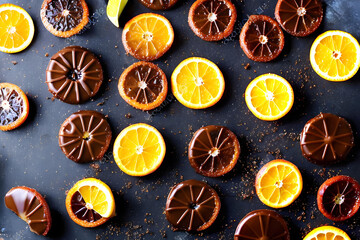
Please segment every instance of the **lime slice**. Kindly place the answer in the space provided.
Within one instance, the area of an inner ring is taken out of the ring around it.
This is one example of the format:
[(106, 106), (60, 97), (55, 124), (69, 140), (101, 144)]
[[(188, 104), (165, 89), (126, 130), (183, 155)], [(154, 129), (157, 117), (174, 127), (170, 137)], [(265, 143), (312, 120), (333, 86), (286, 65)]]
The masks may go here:
[(119, 27), (119, 21), (118, 21), (121, 14), (128, 1), (129, 0), (109, 0), (107, 7), (107, 15), (110, 21), (117, 27)]

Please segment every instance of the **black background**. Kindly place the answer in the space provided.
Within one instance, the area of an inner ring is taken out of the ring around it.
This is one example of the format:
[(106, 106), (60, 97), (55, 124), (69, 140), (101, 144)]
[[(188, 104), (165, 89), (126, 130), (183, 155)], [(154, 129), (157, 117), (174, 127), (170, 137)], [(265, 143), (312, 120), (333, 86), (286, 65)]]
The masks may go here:
[[(106, 16), (106, 3), (102, 0), (87, 0), (91, 13), (91, 23), (82, 34), (66, 39), (56, 38), (44, 28), (39, 15), (42, 0), (16, 0), (12, 2), (25, 8), (33, 18), (36, 30), (32, 44), (23, 52), (14, 55), (0, 53), (0, 81), (18, 84), (28, 94), (31, 110), (29, 118), (19, 129), (9, 132), (0, 132), (0, 197), (4, 196), (11, 187), (25, 185), (36, 189), (45, 196), (52, 211), (53, 223), (48, 239), (128, 239), (161, 239), (165, 235), (170, 239), (178, 240), (199, 239), (232, 239), (236, 227), (241, 218), (251, 210), (266, 208), (254, 194), (254, 178), (257, 171), (263, 164), (276, 158), (284, 158), (296, 164), (302, 173), (304, 180), (304, 190), (298, 200), (288, 207), (277, 211), (287, 220), (294, 240), (301, 239), (311, 229), (324, 224), (333, 224), (318, 211), (315, 200), (318, 187), (329, 177), (340, 174), (349, 175), (360, 181), (360, 170), (358, 145), (360, 124), (359, 105), (359, 73), (348, 82), (334, 83), (321, 79), (312, 69), (309, 62), (309, 49), (315, 37), (324, 31), (336, 29), (347, 31), (360, 39), (360, 6), (358, 0), (328, 0), (324, 2), (325, 16), (320, 28), (307, 38), (296, 38), (286, 34), (285, 51), (272, 63), (254, 63), (244, 55), (238, 43), (238, 35), (242, 25), (250, 14), (264, 14), (274, 17), (275, 0), (234, 0), (238, 13), (238, 22), (232, 37), (220, 42), (206, 42), (195, 36), (187, 24), (187, 14), (193, 0), (180, 0), (172, 10), (159, 12), (170, 20), (175, 30), (175, 41), (169, 52), (156, 62), (164, 71), (169, 79), (174, 68), (184, 59), (193, 56), (205, 57), (216, 63), (223, 72), (226, 83), (224, 96), (218, 104), (206, 110), (192, 110), (183, 106), (169, 94), (166, 105), (150, 113), (136, 110), (124, 102), (118, 93), (117, 82), (122, 70), (138, 60), (125, 54), (121, 41), (122, 28), (127, 21), (138, 14), (150, 11), (134, 0), (130, 0), (120, 19), (120, 30), (113, 26)], [(58, 146), (58, 133), (61, 123), (72, 113), (81, 109), (96, 110), (108, 115), (113, 131), (114, 139), (121, 130), (131, 124), (142, 122), (155, 126), (163, 134), (167, 147), (167, 155), (161, 167), (154, 173), (145, 177), (132, 177), (122, 173), (114, 162), (110, 148), (104, 159), (98, 163), (98, 170), (88, 164), (77, 164), (67, 159)], [(45, 70), (51, 55), (68, 45), (79, 45), (88, 48), (100, 57), (105, 73), (105, 82), (94, 100), (81, 105), (70, 105), (57, 100), (53, 101), (45, 83)], [(222, 202), (221, 212), (215, 224), (208, 230), (198, 235), (171, 231), (163, 213), (167, 194), (173, 185), (185, 179), (205, 180), (218, 191)], [(308, 162), (301, 154), (298, 137), (305, 123), (321, 111), (334, 113), (344, 117), (352, 124), (356, 143), (348, 162), (324, 169)], [(239, 162), (233, 171), (223, 177), (211, 179), (196, 174), (189, 164), (186, 154), (187, 145), (195, 131), (202, 126), (211, 124), (224, 125), (236, 133), (240, 141), (242, 150)], [(69, 217), (65, 208), (66, 191), (77, 181), (85, 177), (98, 177), (110, 186), (116, 199), (117, 216), (102, 226), (95, 229), (85, 229), (75, 224)], [(245, 103), (243, 95), (247, 84), (256, 76), (269, 72), (278, 74), (287, 79), (294, 88), (295, 102), (291, 112), (278, 122), (262, 122), (250, 113)], [(26, 224), (0, 203), (0, 239), (42, 239), (30, 232)], [(349, 220), (335, 225), (345, 230), (353, 240), (360, 239), (359, 213)], [(130, 120), (124, 116), (128, 113), (132, 114)], [(251, 69), (243, 69), (248, 62)], [(13, 65), (11, 61), (16, 61), (18, 65)]]

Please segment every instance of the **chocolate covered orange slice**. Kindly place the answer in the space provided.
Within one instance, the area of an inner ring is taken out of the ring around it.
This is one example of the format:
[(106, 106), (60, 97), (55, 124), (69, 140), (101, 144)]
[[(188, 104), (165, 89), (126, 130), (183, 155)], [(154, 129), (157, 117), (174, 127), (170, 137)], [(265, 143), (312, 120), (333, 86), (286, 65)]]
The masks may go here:
[(109, 186), (100, 180), (93, 178), (86, 178), (79, 181), (71, 188), (67, 194), (65, 205), (68, 213), (71, 219), (80, 226), (89, 228), (96, 227), (108, 221), (111, 217), (115, 216), (116, 207), (114, 197), (112, 192)]
[(321, 165), (327, 165), (332, 164), (346, 160), (347, 156), (354, 144), (354, 138), (351, 126), (344, 118), (328, 113), (321, 113), (307, 122), (300, 136), (300, 144), (303, 155), (306, 158), (311, 162)]
[(139, 0), (139, 2), (150, 9), (155, 10), (166, 10), (172, 7), (176, 4), (178, 0)]
[(249, 59), (260, 62), (267, 62), (272, 60), (279, 56), (284, 46), (284, 35), (280, 27), (276, 21), (269, 17), (264, 15), (251, 15), (248, 20), (243, 27), (240, 36), (240, 45), (246, 55)]
[(230, 0), (198, 0), (193, 3), (190, 9), (188, 19), (189, 24), (194, 33), (199, 37), (204, 40), (209, 41), (217, 41), (227, 37), (232, 33), (237, 16), (236, 9)]
[(11, 188), (5, 197), (5, 205), (29, 225), (31, 231), (39, 235), (46, 236), (51, 228), (51, 216), (49, 207), (44, 198), (34, 189), (23, 186)]
[(322, 21), (323, 17), (323, 13), (322, 4), (320, 0), (278, 0), (275, 11), (275, 16), (277, 20), (283, 29), (293, 36), (302, 37), (306, 36), (314, 32), (320, 25)]
[(215, 190), (205, 183), (197, 180), (188, 180), (178, 184), (172, 188), (167, 199), (165, 211), (167, 219), (172, 225), (175, 230), (194, 231), (201, 231), (206, 229), (211, 226), (216, 219), (219, 213), (221, 205), (219, 197)]
[(61, 50), (52, 56), (46, 71), (46, 81), (49, 91), (57, 98), (64, 102), (72, 104), (77, 104), (85, 102), (95, 95), (99, 90), (103, 80), (103, 72), (101, 64), (97, 57), (93, 53), (86, 49), (78, 46), (69, 46)]
[(126, 52), (130, 54), (134, 57), (140, 60), (146, 61), (150, 61), (158, 59), (168, 51), (172, 45), (174, 38), (174, 32), (171, 24), (164, 16), (152, 13), (145, 13), (137, 16), (133, 18), (125, 24), (124, 29), (122, 35), (122, 41)]
[(40, 13), (42, 21), (46, 29), (54, 35), (60, 37), (66, 38), (76, 34), (80, 32), (86, 25), (89, 21), (89, 12), (88, 7), (85, 0), (44, 0), (41, 9)]
[(211, 125), (209, 126), (203, 127), (196, 131), (189, 145), (188, 155), (190, 163), (197, 173), (210, 177), (219, 177), (231, 171), (236, 164), (240, 153), (240, 145), (235, 134), (225, 127)]
[(16, 128), (23, 124), (27, 118), (29, 113), (29, 104), (28, 99), (24, 92), (17, 86), (13, 84), (9, 83), (0, 83), (0, 130), (5, 131), (11, 130)]
[(235, 232), (234, 240), (290, 240), (290, 233), (286, 221), (282, 217), (282, 216), (274, 211), (265, 209), (256, 210), (249, 213), (241, 220)]
[(156, 65), (152, 63), (146, 62), (139, 62), (132, 65), (125, 70), (120, 77), (118, 86), (119, 92), (122, 98), (129, 104), (135, 108), (143, 110), (150, 110), (155, 108), (159, 106), (166, 98), (168, 87), (167, 80), (164, 72)]
[(109, 125), (106, 119), (102, 114), (95, 111), (79, 111), (74, 113), (64, 121), (60, 128), (59, 135), (59, 145), (61, 149), (67, 157), (75, 162), (82, 163), (89, 162), (102, 159), (110, 144), (112, 133)]
[(317, 197), (317, 201), (318, 207), (320, 211), (324, 216), (333, 221), (343, 221), (348, 219), (355, 215), (359, 209), (360, 205), (360, 184), (354, 179), (350, 177), (346, 176), (336, 176), (325, 181), (321, 186), (318, 191)]

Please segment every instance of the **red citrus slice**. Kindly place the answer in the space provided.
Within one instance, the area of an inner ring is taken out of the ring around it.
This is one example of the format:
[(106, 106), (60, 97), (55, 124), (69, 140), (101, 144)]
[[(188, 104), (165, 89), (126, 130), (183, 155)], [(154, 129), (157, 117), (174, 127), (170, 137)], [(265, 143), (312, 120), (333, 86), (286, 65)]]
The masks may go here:
[(360, 206), (360, 186), (358, 182), (352, 178), (347, 176), (336, 176), (325, 181), (318, 190), (317, 199), (318, 208), (323, 215), (329, 219), (335, 221), (343, 221), (348, 219), (355, 215), (358, 210)]

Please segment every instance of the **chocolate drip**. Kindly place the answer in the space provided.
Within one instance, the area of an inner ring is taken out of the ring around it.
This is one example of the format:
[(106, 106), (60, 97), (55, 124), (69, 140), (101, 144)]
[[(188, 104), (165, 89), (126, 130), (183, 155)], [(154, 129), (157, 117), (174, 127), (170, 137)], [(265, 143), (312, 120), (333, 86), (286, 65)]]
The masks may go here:
[(24, 111), (23, 100), (19, 94), (15, 90), (5, 87), (0, 87), (0, 126), (5, 126), (10, 124), (16, 121), (22, 115)]
[(231, 10), (227, 5), (225, 1), (217, 0), (207, 0), (199, 5), (194, 12), (193, 20), (195, 25), (199, 30), (202, 33), (206, 35), (216, 35), (221, 33), (225, 31), (229, 24), (230, 23), (232, 14), (235, 14)]
[(81, 23), (83, 16), (83, 10), (82, 6), (81, 1), (75, 0), (52, 0), (47, 3), (45, 16), (46, 16), (48, 22), (52, 25), (55, 30), (64, 32), (70, 30), (74, 28)]
[(168, 197), (165, 210), (167, 219), (173, 226), (177, 230), (196, 231), (200, 231), (210, 226), (216, 218), (220, 209), (220, 200), (216, 192), (209, 186), (203, 182), (195, 180), (187, 180), (173, 187)]
[(256, 240), (290, 240), (290, 234), (288, 229), (287, 224), (283, 218), (273, 210), (258, 210), (251, 212), (244, 217), (240, 222), (236, 230), (234, 238), (236, 240), (247, 240), (251, 239)]
[(131, 99), (136, 101), (141, 104), (148, 104), (154, 102), (163, 91), (164, 89), (164, 82), (163, 75), (158, 68), (153, 67), (147, 63), (139, 65), (131, 70), (126, 76), (123, 83), (124, 91), (127, 96)]
[(170, 8), (174, 5), (175, 5), (178, 0), (139, 0), (143, 5), (153, 10), (166, 10)]
[(16, 214), (29, 225), (31, 231), (39, 235), (46, 235), (50, 228), (51, 223), (50, 212), (48, 207), (44, 199), (33, 189), (25, 187), (17, 187), (12, 189), (5, 195), (5, 205)]
[(84, 102), (95, 95), (98, 91), (103, 80), (103, 71), (99, 60), (89, 51), (84, 48), (76, 46), (71, 47), (66, 47), (54, 55), (51, 59), (47, 68), (46, 75), (46, 82), (51, 93), (57, 98), (67, 103), (76, 104)]
[(211, 125), (199, 129), (195, 134), (189, 145), (189, 160), (192, 167), (199, 173), (205, 176), (215, 177), (223, 175), (231, 170), (235, 165), (240, 153), (240, 146), (235, 134), (225, 127)]
[(93, 209), (88, 208), (87, 205), (79, 191), (76, 191), (72, 197), (71, 202), (71, 209), (78, 219), (83, 220), (89, 222), (94, 222), (102, 218), (102, 216)]
[(354, 144), (354, 139), (350, 124), (345, 119), (329, 113), (322, 113), (307, 122), (301, 134), (300, 144), (303, 155), (310, 161), (314, 163), (323, 165), (330, 164), (345, 160), (347, 156)]
[(323, 16), (323, 12), (322, 5), (320, 0), (279, 0), (276, 8), (275, 13), (276, 18), (285, 31), (293, 35), (302, 37), (310, 34), (316, 30), (319, 26), (322, 20)]
[(94, 111), (79, 111), (79, 112), (72, 114), (62, 125), (59, 132), (59, 145), (67, 157), (73, 161), (83, 163), (101, 159), (107, 150), (109, 146), (112, 135), (110, 127), (103, 115)]

